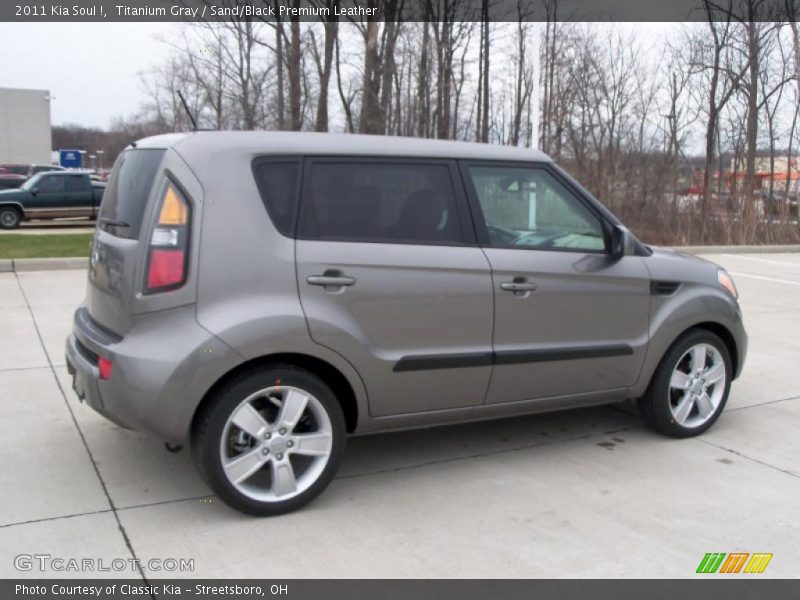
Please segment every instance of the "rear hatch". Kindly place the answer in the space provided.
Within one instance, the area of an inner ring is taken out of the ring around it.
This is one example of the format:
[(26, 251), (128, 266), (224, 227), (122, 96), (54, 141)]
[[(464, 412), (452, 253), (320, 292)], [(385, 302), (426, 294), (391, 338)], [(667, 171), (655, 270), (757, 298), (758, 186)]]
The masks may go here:
[(136, 297), (141, 291), (142, 264), (145, 259), (149, 236), (147, 210), (155, 193), (154, 184), (162, 170), (161, 166), (166, 150), (159, 148), (129, 148), (120, 154), (115, 164), (102, 200), (90, 261), (86, 306), (92, 320), (103, 328), (122, 336), (129, 330)]

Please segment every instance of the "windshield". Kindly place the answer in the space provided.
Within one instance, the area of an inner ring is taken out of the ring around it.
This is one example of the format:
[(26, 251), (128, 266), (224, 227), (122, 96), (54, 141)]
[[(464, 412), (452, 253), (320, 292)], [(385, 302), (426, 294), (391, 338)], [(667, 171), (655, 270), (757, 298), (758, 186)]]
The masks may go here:
[(30, 190), (38, 184), (42, 177), (42, 173), (38, 174), (33, 176), (20, 186), (20, 190), (21, 189), (28, 191)]

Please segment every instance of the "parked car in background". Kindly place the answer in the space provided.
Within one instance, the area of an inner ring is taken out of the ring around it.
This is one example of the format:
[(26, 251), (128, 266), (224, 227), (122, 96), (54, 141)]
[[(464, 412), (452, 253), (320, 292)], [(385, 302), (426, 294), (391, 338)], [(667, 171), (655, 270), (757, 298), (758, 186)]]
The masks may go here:
[(154, 433), (171, 443), (189, 442), (199, 471), (220, 499), (244, 513), (278, 515), (306, 504), (330, 483), (343, 455), (346, 434), (368, 433), (494, 418), (638, 399), (645, 420), (654, 430), (678, 438), (701, 434), (716, 422), (745, 360), (747, 341), (735, 287), (729, 273), (710, 261), (641, 243), (599, 202), (543, 153), (529, 149), (391, 137), (300, 133), (210, 132), (153, 137), (135, 143), (118, 157), (94, 235), (84, 304), (78, 308), (66, 346), (66, 362), (79, 398), (117, 424)]
[(55, 165), (29, 164), (0, 164), (0, 173), (19, 175), (28, 178), (41, 172), (56, 171), (66, 171), (63, 167)]
[(67, 170), (65, 168), (57, 165), (47, 165), (31, 164), (29, 172), (29, 177), (42, 172), (63, 171)]
[(0, 169), (0, 190), (5, 189), (14, 188), (18, 188), (27, 180), (26, 176), (1, 171)]
[(0, 229), (15, 229), (23, 220), (40, 219), (50, 219), (64, 217), (81, 217), (96, 218), (106, 185), (102, 183), (92, 181), (88, 173), (64, 171), (38, 173), (26, 181), (17, 189), (0, 190)]

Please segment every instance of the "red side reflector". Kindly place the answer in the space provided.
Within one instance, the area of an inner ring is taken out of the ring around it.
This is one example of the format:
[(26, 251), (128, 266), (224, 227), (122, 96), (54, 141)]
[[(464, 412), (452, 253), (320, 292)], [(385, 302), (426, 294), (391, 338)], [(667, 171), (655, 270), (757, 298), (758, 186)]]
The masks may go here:
[(150, 258), (147, 287), (151, 289), (166, 287), (183, 283), (184, 275), (185, 254), (183, 250), (170, 250), (152, 249)]
[(109, 380), (112, 372), (112, 362), (108, 359), (103, 357), (99, 357), (98, 364), (100, 379), (103, 380)]

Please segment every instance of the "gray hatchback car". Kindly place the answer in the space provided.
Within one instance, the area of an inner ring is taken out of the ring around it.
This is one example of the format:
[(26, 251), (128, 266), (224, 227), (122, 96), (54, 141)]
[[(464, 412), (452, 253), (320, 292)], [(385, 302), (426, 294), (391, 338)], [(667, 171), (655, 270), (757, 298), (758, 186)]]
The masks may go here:
[(534, 150), (465, 143), (368, 136), (298, 133), (200, 132), (147, 138), (129, 146), (118, 158), (105, 194), (91, 252), (86, 301), (77, 309), (65, 352), (77, 395), (102, 415), (123, 426), (154, 433), (174, 445), (189, 440), (198, 469), (214, 492), (231, 506), (250, 514), (271, 515), (297, 509), (328, 486), (342, 458), (346, 436), (501, 417), (637, 399), (646, 423), (665, 434), (681, 438), (702, 433), (718, 419), (745, 358), (747, 340), (733, 282), (725, 271), (709, 261), (640, 244), (607, 209), (544, 155)]

